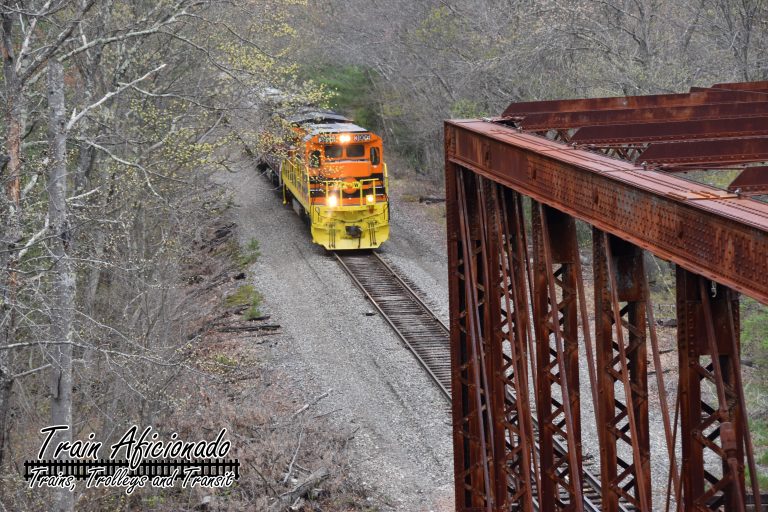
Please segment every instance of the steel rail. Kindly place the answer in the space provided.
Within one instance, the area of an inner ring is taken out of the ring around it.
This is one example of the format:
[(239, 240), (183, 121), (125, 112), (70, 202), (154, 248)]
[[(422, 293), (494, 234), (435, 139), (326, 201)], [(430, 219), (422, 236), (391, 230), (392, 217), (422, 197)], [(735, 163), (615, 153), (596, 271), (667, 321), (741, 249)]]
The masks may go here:
[[(397, 324), (396, 319), (392, 318), (393, 312), (387, 312), (380, 302), (375, 299), (371, 287), (375, 283), (363, 283), (359, 274), (353, 271), (349, 263), (349, 257), (359, 257), (359, 253), (353, 256), (344, 255), (334, 252), (335, 257), (342, 267), (399, 337), (438, 386), (444, 396), (450, 403), (451, 399), (450, 388), (450, 374), (445, 381), (439, 378), (423, 357), (429, 349), (410, 338)], [(371, 257), (366, 259), (384, 269), (385, 273), (376, 277), (382, 282), (386, 279), (392, 284), (402, 290), (400, 299), (408, 301), (420, 308), (427, 317), (437, 328), (434, 334), (435, 338), (444, 337), (446, 353), (448, 349), (448, 339), (449, 329), (431, 310), (419, 297), (394, 271), (377, 253), (370, 252)], [(430, 328), (426, 324), (421, 327)]]
[[(422, 356), (426, 354), (419, 345), (419, 340), (409, 339), (408, 334), (398, 327), (397, 322), (374, 297), (375, 293), (370, 287), (387, 280), (403, 290), (401, 300), (410, 301), (417, 306), (439, 331), (435, 336), (444, 336), (446, 341), (444, 359), (450, 358), (448, 342), (450, 330), (441, 319), (437, 317), (431, 309), (412, 288), (409, 284), (402, 279), (392, 267), (375, 252), (363, 253), (370, 265), (375, 265), (383, 270), (383, 274), (376, 274), (376, 282), (371, 283), (352, 269), (350, 258), (361, 257), (360, 252), (350, 255), (333, 252), (335, 258), (357, 286), (412, 353), (431, 378), (438, 386), (443, 395), (450, 403), (451, 399), (450, 386), (450, 376), (444, 381), (437, 376), (436, 372)], [(601, 510), (599, 504), (595, 502), (593, 496), (601, 497), (601, 485), (597, 477), (585, 469), (583, 473), (583, 487), (591, 489), (592, 493), (585, 494), (583, 501), (585, 509), (590, 512), (597, 512)], [(559, 455), (565, 453), (565, 446), (556, 438), (553, 443)], [(619, 505), (621, 512), (630, 512), (623, 504)], [(534, 428), (538, 430), (537, 418), (532, 417)], [(535, 447), (538, 451), (538, 442)], [(435, 357), (432, 352), (430, 356)]]

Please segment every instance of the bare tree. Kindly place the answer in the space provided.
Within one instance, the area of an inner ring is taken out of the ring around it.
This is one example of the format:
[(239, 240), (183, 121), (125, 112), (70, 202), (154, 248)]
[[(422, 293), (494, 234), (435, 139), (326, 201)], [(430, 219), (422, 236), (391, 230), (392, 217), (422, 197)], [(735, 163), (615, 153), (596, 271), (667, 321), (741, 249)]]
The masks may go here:
[[(51, 340), (56, 343), (52, 351), (51, 410), (51, 424), (71, 426), (67, 430), (59, 431), (52, 442), (54, 446), (61, 442), (71, 442), (72, 438), (72, 333), (75, 304), (75, 273), (71, 255), (74, 239), (69, 220), (67, 203), (68, 193), (68, 181), (66, 159), (66, 148), (67, 134), (65, 112), (63, 66), (55, 60), (48, 63), (49, 143), (49, 156), (50, 160), (47, 181), (49, 223), (51, 235), (47, 244), (53, 258), (53, 278), (51, 314)], [(73, 494), (67, 489), (58, 489), (55, 510), (64, 511), (73, 510)]]

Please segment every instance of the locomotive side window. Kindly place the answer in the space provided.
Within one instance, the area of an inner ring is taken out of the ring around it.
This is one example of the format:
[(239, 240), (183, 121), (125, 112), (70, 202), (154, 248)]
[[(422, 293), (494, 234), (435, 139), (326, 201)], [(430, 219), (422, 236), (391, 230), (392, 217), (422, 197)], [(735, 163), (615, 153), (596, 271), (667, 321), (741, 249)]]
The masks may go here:
[(320, 167), (320, 163), (321, 153), (319, 150), (315, 150), (310, 153), (309, 160), (309, 166), (315, 168)]
[(380, 161), (379, 151), (377, 147), (371, 147), (370, 152), (370, 160), (372, 165), (377, 165), (381, 162)]
[(365, 147), (361, 144), (355, 144), (347, 146), (346, 154), (348, 158), (359, 158), (364, 157), (365, 153)]
[(343, 153), (343, 149), (342, 146), (336, 145), (325, 145), (325, 157), (331, 159), (336, 159), (341, 157)]

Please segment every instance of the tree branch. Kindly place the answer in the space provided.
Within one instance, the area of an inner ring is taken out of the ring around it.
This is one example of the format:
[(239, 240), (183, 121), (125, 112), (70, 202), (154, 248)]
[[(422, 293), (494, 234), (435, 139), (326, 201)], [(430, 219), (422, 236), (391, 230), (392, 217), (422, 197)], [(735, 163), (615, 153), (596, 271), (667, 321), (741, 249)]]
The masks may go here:
[(86, 2), (73, 20), (71, 20), (63, 31), (59, 35), (53, 43), (40, 53), (19, 78), (22, 84), (26, 82), (58, 49), (70, 36), (77, 25), (81, 22), (81, 18), (91, 9), (97, 0), (86, 0)]
[(115, 90), (106, 94), (98, 101), (84, 108), (80, 113), (76, 113), (76, 109), (72, 111), (72, 115), (64, 130), (68, 131), (88, 112), (98, 107), (111, 98), (119, 94), (126, 89), (146, 79), (155, 72), (157, 72), (166, 67), (166, 64), (164, 63), (141, 77), (131, 82), (122, 85)]

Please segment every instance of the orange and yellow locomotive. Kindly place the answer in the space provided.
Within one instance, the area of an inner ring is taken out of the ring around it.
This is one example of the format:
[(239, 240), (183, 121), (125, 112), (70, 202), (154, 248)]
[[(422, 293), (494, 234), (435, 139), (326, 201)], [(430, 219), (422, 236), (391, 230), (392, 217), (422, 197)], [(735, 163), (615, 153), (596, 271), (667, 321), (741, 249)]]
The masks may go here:
[(387, 167), (383, 157), (382, 141), (380, 137), (335, 112), (307, 109), (288, 118), (299, 142), (289, 149), (283, 158), (269, 165), (283, 191), (284, 202), (292, 202), (297, 211), (308, 219), (311, 229), (312, 240), (330, 250), (370, 249), (379, 247), (389, 236), (389, 208)]

